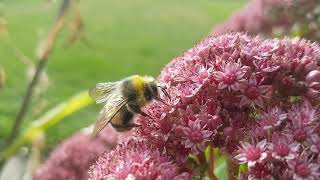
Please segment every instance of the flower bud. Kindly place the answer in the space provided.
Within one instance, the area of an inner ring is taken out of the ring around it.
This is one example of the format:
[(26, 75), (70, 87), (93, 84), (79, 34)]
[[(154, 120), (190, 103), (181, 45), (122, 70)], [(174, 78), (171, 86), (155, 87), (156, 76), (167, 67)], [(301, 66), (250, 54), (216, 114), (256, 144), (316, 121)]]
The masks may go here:
[(306, 76), (305, 79), (307, 83), (316, 82), (320, 82), (320, 71), (316, 70), (314, 70), (310, 71)]

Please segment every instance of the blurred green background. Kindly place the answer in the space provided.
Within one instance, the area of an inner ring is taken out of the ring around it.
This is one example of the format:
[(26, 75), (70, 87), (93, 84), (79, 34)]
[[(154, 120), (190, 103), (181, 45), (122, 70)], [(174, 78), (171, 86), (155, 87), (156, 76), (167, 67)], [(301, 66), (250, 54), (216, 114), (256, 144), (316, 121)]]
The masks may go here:
[[(46, 111), (80, 91), (88, 89), (98, 82), (117, 80), (132, 74), (150, 75), (157, 76), (165, 64), (192, 46), (208, 34), (215, 24), (228, 18), (231, 13), (245, 4), (245, 0), (164, 0), (160, 1), (150, 0), (97, 0), (93, 1), (80, 1), (81, 13), (84, 21), (85, 35), (90, 44), (90, 48), (79, 41), (69, 48), (64, 47), (69, 30), (64, 29), (49, 59), (47, 70), (50, 81), (50, 86), (43, 98), (48, 102), (42, 112)], [(0, 2), (0, 13), (6, 20), (9, 37), (1, 37), (0, 42), (0, 62), (6, 70), (7, 80), (5, 87), (0, 90), (0, 139), (5, 138), (8, 134), (26, 89), (27, 82), (25, 76), (26, 67), (15, 55), (13, 47), (17, 47), (31, 59), (35, 59), (35, 53), (39, 40), (48, 32), (54, 21), (61, 1), (31, 0), (5, 0)], [(60, 123), (52, 128), (47, 133), (47, 150), (51, 149), (54, 145), (81, 128), (94, 122), (101, 105), (94, 105), (86, 108), (69, 116)], [(23, 128), (40, 115), (29, 113), (24, 122)], [(33, 102), (29, 112), (39, 108), (36, 102)]]

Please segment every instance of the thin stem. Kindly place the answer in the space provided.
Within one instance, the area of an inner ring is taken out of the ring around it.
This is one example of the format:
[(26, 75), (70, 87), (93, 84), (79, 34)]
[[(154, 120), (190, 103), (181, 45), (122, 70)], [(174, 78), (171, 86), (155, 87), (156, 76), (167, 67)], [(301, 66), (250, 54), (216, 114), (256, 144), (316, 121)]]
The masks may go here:
[(200, 170), (199, 168), (200, 172), (200, 174), (201, 180), (205, 175), (206, 171), (208, 167), (206, 166), (208, 166), (207, 163), (206, 158), (204, 153), (200, 153), (197, 155), (197, 159), (199, 164)]
[(36, 67), (36, 71), (34, 75), (32, 80), (28, 86), (27, 91), (23, 99), (23, 101), (20, 108), (15, 120), (10, 134), (8, 138), (6, 143), (7, 145), (12, 143), (13, 139), (19, 134), (19, 130), (21, 125), (21, 123), (28, 109), (31, 99), (34, 89), (39, 79), (40, 75), (42, 71), (46, 65), (47, 61), (47, 59), (43, 59), (39, 61)]
[(49, 34), (45, 42), (44, 46), (39, 47), (41, 51), (38, 57), (38, 63), (36, 66), (36, 70), (34, 75), (31, 81), (28, 86), (27, 90), (20, 107), (9, 135), (6, 141), (5, 146), (10, 145), (14, 140), (19, 133), (20, 129), (20, 127), (29, 107), (34, 90), (39, 80), (39, 78), (48, 61), (48, 57), (53, 48), (53, 46), (64, 24), (64, 19), (68, 5), (70, 0), (64, 0), (58, 14), (58, 17)]
[(227, 161), (227, 168), (228, 176), (228, 180), (237, 180), (238, 175), (239, 171), (239, 166), (230, 155), (226, 155)]

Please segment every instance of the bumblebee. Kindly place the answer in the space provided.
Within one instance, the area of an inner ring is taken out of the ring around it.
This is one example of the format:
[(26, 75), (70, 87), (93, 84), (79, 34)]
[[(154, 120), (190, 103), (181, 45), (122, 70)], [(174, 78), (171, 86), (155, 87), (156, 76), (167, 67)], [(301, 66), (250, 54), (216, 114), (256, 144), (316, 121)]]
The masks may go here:
[(126, 131), (130, 130), (135, 127), (140, 127), (132, 121), (135, 114), (140, 114), (144, 116), (149, 116), (140, 109), (153, 100), (157, 100), (166, 103), (160, 98), (159, 91), (160, 90), (167, 96), (169, 96), (166, 90), (160, 86), (157, 85), (154, 78), (146, 76), (133, 75), (122, 80), (114, 82), (99, 83), (94, 87), (89, 90), (89, 95), (98, 103), (105, 103), (105, 105), (99, 114), (96, 122), (94, 126), (92, 136), (94, 137), (104, 128), (110, 123), (113, 128), (117, 131)]

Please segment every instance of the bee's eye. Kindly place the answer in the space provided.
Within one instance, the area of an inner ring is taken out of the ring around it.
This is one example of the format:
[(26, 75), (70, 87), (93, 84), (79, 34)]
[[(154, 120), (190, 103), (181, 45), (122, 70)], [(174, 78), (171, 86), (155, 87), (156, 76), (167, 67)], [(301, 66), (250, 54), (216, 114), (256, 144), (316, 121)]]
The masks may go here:
[(150, 88), (152, 92), (153, 97), (154, 96), (158, 96), (158, 88), (155, 82), (151, 82), (150, 84)]

